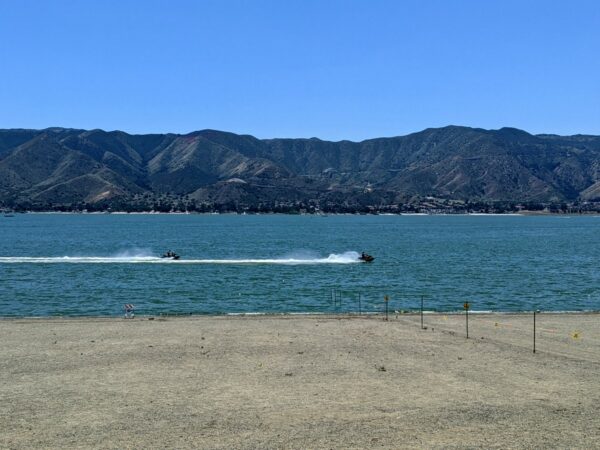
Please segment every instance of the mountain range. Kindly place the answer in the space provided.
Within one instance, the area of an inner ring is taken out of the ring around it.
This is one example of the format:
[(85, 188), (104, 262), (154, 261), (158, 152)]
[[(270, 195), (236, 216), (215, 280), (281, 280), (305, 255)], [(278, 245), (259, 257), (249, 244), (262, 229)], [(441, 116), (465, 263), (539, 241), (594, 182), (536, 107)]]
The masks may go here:
[(215, 208), (234, 210), (253, 208), (272, 209), (282, 205), (301, 205), (319, 208), (345, 207), (351, 209), (387, 205), (410, 205), (430, 198), (451, 202), (568, 203), (600, 201), (600, 136), (584, 135), (567, 136), (530, 134), (515, 128), (488, 130), (456, 126), (428, 129), (405, 136), (371, 139), (360, 142), (344, 141), (333, 142), (316, 139), (263, 139), (214, 130), (204, 130), (186, 134), (160, 134), (132, 135), (121, 131), (83, 130), (62, 128), (0, 130), (0, 206), (31, 209), (82, 208), (184, 209)]

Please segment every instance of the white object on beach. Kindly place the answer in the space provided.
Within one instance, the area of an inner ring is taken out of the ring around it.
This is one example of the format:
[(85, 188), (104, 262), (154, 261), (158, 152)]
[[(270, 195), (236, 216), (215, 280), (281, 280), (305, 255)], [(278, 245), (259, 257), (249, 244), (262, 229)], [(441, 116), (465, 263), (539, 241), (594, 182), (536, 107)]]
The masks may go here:
[(135, 306), (132, 304), (126, 304), (124, 305), (125, 313), (125, 317), (126, 319), (130, 319), (134, 318), (134, 312)]

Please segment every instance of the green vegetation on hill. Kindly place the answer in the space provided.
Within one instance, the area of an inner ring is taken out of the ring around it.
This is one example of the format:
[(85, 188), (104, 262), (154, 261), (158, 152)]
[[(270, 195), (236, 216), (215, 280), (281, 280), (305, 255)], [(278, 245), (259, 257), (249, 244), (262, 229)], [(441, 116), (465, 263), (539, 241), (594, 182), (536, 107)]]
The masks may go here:
[(600, 209), (600, 136), (532, 135), (517, 129), (488, 130), (451, 126), (399, 137), (373, 139), (360, 142), (329, 142), (316, 139), (278, 139), (260, 140), (253, 137), (212, 130), (205, 130), (183, 135), (130, 135), (121, 131), (81, 130), (54, 128), (43, 130), (0, 130), (0, 208), (20, 210), (66, 210), (296, 212), (503, 212), (523, 209), (580, 212)]

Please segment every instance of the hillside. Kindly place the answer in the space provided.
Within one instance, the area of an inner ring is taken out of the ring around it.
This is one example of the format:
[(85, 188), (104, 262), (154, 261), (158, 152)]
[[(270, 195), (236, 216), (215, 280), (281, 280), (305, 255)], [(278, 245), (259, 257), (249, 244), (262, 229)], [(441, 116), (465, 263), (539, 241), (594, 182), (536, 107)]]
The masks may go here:
[(600, 201), (600, 136), (532, 135), (517, 129), (488, 130), (451, 126), (398, 137), (372, 139), (359, 142), (330, 142), (317, 139), (258, 139), (251, 136), (211, 130), (199, 131), (184, 135), (171, 134), (133, 135), (118, 131), (86, 130), (51, 128), (43, 130), (0, 130), (0, 207), (20, 209), (94, 209), (163, 210), (180, 209), (203, 210), (276, 210), (294, 207), (328, 210), (400, 209), (429, 202), (448, 205), (505, 203), (556, 204)]

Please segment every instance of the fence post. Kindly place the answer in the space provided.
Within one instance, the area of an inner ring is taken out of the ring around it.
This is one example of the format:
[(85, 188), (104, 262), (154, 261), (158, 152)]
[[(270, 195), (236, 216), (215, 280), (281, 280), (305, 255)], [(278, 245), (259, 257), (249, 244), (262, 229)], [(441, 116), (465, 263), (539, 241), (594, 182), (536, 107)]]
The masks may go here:
[(425, 296), (421, 295), (421, 308), (420, 313), (421, 325), (421, 329), (424, 329), (423, 310), (424, 297)]
[(466, 316), (466, 337), (468, 340), (469, 336), (468, 319), (468, 313), (470, 306), (469, 302), (465, 302), (463, 305), (464, 310), (465, 308)]
[(536, 314), (540, 312), (539, 310), (534, 310), (533, 313), (533, 352), (535, 355), (536, 351)]
[(388, 321), (388, 305), (389, 299), (388, 295), (386, 295), (384, 296), (385, 310), (385, 321)]

